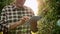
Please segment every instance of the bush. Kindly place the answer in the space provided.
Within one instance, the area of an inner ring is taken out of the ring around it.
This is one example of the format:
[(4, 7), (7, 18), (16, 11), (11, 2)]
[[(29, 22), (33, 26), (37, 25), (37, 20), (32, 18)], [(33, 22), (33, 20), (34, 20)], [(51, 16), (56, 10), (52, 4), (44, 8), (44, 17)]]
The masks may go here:
[[(60, 0), (43, 0), (43, 4), (41, 6), (39, 3), (39, 8), (38, 15), (42, 16), (42, 19), (38, 22), (39, 34), (60, 34), (59, 31), (60, 33), (60, 27), (56, 27), (58, 26), (56, 24), (60, 17), (57, 16), (60, 15)], [(42, 0), (38, 0), (40, 1)]]

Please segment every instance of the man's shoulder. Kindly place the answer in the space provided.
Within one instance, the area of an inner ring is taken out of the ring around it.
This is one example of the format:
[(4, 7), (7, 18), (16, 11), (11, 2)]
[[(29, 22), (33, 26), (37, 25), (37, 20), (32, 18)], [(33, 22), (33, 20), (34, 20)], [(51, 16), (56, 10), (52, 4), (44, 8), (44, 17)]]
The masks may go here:
[(26, 10), (32, 13), (33, 15), (34, 13), (34, 11), (32, 10), (33, 9), (27, 6), (25, 6)]
[(3, 11), (13, 9), (13, 5), (7, 5), (1, 10)]
[(30, 7), (26, 6), (23, 7), (26, 9), (32, 9)]
[(6, 7), (5, 5), (3, 9), (12, 8), (14, 6), (12, 5), (6, 5)]

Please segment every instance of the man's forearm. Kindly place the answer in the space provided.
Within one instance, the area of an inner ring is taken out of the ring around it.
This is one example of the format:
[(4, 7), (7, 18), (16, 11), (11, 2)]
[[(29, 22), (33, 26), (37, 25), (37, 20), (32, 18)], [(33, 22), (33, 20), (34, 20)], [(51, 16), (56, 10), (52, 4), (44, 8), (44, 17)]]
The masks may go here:
[(24, 24), (20, 22), (22, 21), (17, 21), (19, 22), (11, 23), (9, 28), (12, 29), (16, 28), (18, 26)]

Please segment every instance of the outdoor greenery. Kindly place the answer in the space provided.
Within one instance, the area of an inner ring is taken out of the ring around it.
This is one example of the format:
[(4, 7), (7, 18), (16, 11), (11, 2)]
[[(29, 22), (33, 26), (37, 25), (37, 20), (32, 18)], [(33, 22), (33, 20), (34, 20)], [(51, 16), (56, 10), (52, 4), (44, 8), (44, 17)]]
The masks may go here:
[(3, 7), (11, 3), (13, 0), (0, 0), (0, 13), (3, 11), (1, 11)]
[(42, 20), (41, 18), (38, 22), (38, 26), (39, 30), (38, 32), (40, 32), (37, 34), (60, 34), (60, 26), (57, 25), (57, 21), (60, 19), (59, 15), (60, 17), (60, 0), (38, 0), (39, 4), (39, 8), (38, 15), (43, 17), (42, 18)]

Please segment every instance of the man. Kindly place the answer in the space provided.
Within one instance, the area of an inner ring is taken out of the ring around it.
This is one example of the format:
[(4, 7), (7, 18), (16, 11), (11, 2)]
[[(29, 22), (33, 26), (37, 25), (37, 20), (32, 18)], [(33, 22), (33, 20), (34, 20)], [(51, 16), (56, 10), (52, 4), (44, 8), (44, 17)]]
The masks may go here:
[(34, 14), (32, 10), (33, 9), (31, 9), (28, 7), (24, 6), (24, 4), (26, 0), (16, 0), (15, 3), (16, 4), (13, 4), (6, 6), (2, 9), (1, 17), (1, 21), (0, 19), (2, 25), (6, 27), (7, 29), (8, 27), (8, 34), (31, 34), (31, 31), (36, 32), (37, 30), (37, 21), (32, 21), (29, 23), (26, 22), (30, 19), (30, 17), (34, 16)]

